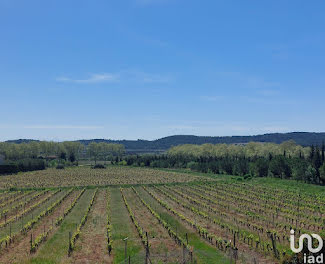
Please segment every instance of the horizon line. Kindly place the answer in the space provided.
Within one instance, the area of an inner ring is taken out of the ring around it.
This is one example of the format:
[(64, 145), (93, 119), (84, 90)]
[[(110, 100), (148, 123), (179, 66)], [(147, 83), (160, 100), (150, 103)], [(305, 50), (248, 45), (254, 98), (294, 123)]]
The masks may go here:
[(303, 131), (294, 131), (290, 132), (276, 132), (260, 134), (244, 135), (219, 136), (202, 136), (190, 134), (176, 134), (162, 137), (150, 140), (151, 139), (140, 139), (142, 138), (134, 139), (120, 139), (100, 138), (87, 138), (81, 139), (61, 140), (57, 141), (53, 140), (44, 140), (28, 138), (10, 139), (2, 141), (0, 141), (1, 142), (3, 143), (13, 141), (44, 141), (55, 142), (76, 141), (90, 141), (97, 140), (118, 141), (155, 141), (166, 138), (178, 136), (189, 136), (196, 137), (217, 138), (221, 138), (242, 137), (252, 137), (268, 135), (272, 135), (279, 134), (283, 135), (292, 134), (302, 134), (306, 133), (313, 134), (321, 134), (325, 133), (325, 132)]

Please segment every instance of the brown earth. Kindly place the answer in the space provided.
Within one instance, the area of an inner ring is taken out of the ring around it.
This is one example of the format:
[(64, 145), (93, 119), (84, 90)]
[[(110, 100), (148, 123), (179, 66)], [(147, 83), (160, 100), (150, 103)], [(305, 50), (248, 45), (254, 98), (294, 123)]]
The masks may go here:
[[(2, 250), (0, 256), (0, 263), (7, 263), (5, 264), (14, 263), (19, 263), (24, 260), (25, 261), (31, 257), (30, 250), (30, 245), (31, 233), (34, 239), (44, 231), (44, 225), (46, 230), (52, 225), (59, 216), (63, 214), (64, 210), (68, 207), (75, 198), (80, 191), (74, 191), (67, 197), (64, 200), (50, 215), (44, 217), (33, 229), (28, 231), (26, 235), (22, 235), (16, 238), (15, 242), (10, 245), (9, 247)], [(55, 233), (55, 231), (59, 228), (54, 225), (52, 230), (48, 238)]]
[[(227, 232), (226, 230), (222, 229), (213, 223), (195, 214), (191, 211), (183, 207), (167, 197), (160, 192), (155, 190), (151, 188), (150, 190), (160, 199), (168, 203), (168, 205), (185, 216), (189, 219), (194, 219), (194, 221), (202, 227), (207, 229), (209, 232), (214, 234), (224, 239), (232, 240), (232, 235)], [(274, 260), (267, 258), (263, 255), (253, 250), (247, 245), (241, 242), (242, 241), (237, 241), (236, 245), (238, 249), (239, 254), (244, 258), (250, 260), (255, 259), (261, 264), (275, 264)], [(183, 202), (186, 200), (176, 194), (173, 195)], [(190, 228), (194, 229), (188, 225), (186, 225)]]
[(97, 194), (93, 205), (89, 213), (85, 226), (81, 229), (81, 233), (79, 238), (76, 243), (76, 247), (70, 258), (68, 260), (67, 258), (65, 263), (112, 263), (113, 259), (112, 256), (108, 256), (107, 245), (106, 227), (107, 221), (107, 189), (99, 189)]
[(135, 216), (137, 221), (144, 231), (148, 233), (149, 242), (150, 246), (150, 260), (154, 263), (176, 263), (181, 262), (182, 258), (182, 250), (168, 234), (168, 232), (161, 225), (158, 221), (142, 203), (141, 201), (133, 191), (133, 190), (129, 188), (124, 190), (124, 193), (131, 209)]

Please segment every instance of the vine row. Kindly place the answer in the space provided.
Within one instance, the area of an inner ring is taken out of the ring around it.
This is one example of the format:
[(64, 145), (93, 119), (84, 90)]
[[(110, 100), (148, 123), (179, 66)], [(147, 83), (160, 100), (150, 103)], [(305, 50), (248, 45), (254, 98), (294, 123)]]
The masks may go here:
[(68, 253), (70, 256), (71, 252), (75, 249), (75, 243), (78, 238), (79, 237), (81, 233), (81, 229), (85, 224), (87, 220), (89, 212), (90, 211), (95, 199), (96, 195), (98, 191), (98, 189), (97, 188), (93, 195), (91, 200), (83, 217), (81, 220), (80, 224), (77, 227), (77, 228), (70, 238), (69, 243)]
[(134, 224), (136, 228), (141, 239), (141, 241), (145, 247), (149, 247), (149, 243), (147, 238), (146, 235), (147, 234), (142, 228), (137, 221), (134, 214), (127, 201), (122, 188), (120, 188), (120, 191), (125, 205), (129, 213), (131, 220)]

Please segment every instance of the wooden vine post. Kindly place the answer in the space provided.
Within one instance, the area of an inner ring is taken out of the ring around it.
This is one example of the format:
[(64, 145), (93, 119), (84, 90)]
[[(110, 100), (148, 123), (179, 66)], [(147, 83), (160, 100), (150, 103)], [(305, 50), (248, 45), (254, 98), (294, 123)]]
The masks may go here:
[(71, 250), (72, 252), (72, 247), (71, 242), (72, 234), (70, 230), (69, 235), (69, 243), (68, 254), (70, 257)]
[(33, 248), (33, 235), (31, 232), (30, 243), (30, 252), (32, 252)]
[(146, 236), (147, 240), (146, 245), (146, 251), (145, 264), (148, 264), (149, 254), (149, 243), (148, 238), (148, 234), (146, 231)]

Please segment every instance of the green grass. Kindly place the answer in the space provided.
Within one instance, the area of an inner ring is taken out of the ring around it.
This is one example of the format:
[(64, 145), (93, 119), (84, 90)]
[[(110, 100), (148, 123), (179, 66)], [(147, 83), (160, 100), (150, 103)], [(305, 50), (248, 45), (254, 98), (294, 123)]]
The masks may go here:
[(188, 236), (189, 245), (194, 247), (194, 255), (197, 259), (199, 264), (204, 264), (208, 263), (215, 264), (225, 264), (230, 263), (230, 260), (214, 247), (212, 246), (202, 239), (201, 239), (197, 233), (191, 230), (186, 227), (175, 217), (171, 215), (156, 201), (141, 188), (137, 188), (138, 192), (140, 193), (142, 198), (146, 200), (148, 203), (161, 217), (163, 219), (170, 224), (173, 228), (181, 237), (185, 238), (187, 232)]
[(119, 188), (110, 188), (111, 196), (110, 200), (111, 204), (111, 217), (112, 229), (113, 249), (114, 263), (124, 263), (123, 261), (125, 258), (125, 253), (124, 249), (125, 245), (123, 241), (124, 238), (128, 237), (127, 244), (127, 254), (131, 256), (131, 263), (144, 263), (144, 249), (130, 219), (128, 212), (123, 202), (121, 194)]
[[(17, 221), (11, 223), (11, 234), (15, 234), (15, 233), (19, 232), (23, 225), (30, 221), (37, 216), (54, 202), (64, 196), (65, 192), (66, 191), (61, 191), (54, 195), (48, 200), (27, 214), (22, 218)], [(0, 238), (4, 237), (10, 233), (10, 224), (8, 224), (8, 225), (0, 229)], [(48, 193), (37, 199), (41, 200), (45, 198), (45, 197), (49, 195), (49, 193)], [(23, 210), (23, 208), (18, 210), (20, 211), (19, 212)], [(14, 216), (10, 216), (11, 219)]]
[(28, 263), (47, 264), (58, 263), (66, 263), (61, 261), (63, 258), (67, 257), (68, 252), (69, 238), (69, 232), (73, 232), (80, 221), (86, 210), (92, 196), (95, 190), (86, 190), (71, 212), (66, 217), (63, 221), (60, 227), (50, 239), (44, 243), (34, 257), (25, 262)]
[(193, 175), (211, 178), (217, 180), (228, 182), (247, 183), (251, 184), (262, 185), (272, 188), (276, 188), (290, 190), (294, 190), (304, 192), (310, 194), (310, 193), (317, 194), (321, 194), (325, 196), (325, 187), (313, 184), (308, 184), (301, 181), (297, 181), (292, 179), (284, 179), (268, 177), (254, 177), (250, 179), (245, 180), (242, 176), (230, 175), (223, 174), (205, 173), (198, 172), (192, 171), (188, 169), (177, 169), (157, 168), (153, 168), (158, 170), (178, 172), (183, 173), (187, 173)]
[(316, 185), (312, 184), (308, 184), (303, 182), (293, 180), (289, 180), (276, 178), (265, 177), (267, 178), (254, 178), (250, 181), (253, 185), (254, 183), (264, 185), (270, 187), (270, 188), (287, 189), (291, 190), (300, 191), (303, 193), (314, 194), (322, 194), (325, 198), (325, 187), (323, 186)]

